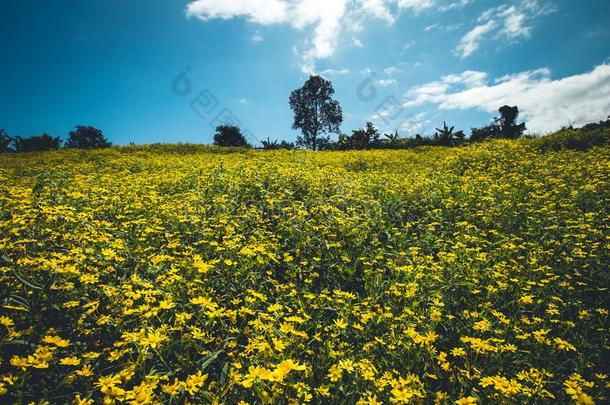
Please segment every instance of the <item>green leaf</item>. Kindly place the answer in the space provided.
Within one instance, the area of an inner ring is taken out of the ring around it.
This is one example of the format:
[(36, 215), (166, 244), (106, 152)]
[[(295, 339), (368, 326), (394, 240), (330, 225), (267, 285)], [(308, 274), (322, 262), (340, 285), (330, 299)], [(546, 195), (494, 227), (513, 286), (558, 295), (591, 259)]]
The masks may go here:
[(202, 359), (202, 363), (200, 367), (202, 371), (206, 369), (224, 350), (220, 350), (218, 351), (210, 354)]
[(28, 287), (37, 290), (41, 290), (42, 288), (42, 286), (40, 286), (31, 282), (25, 279), (21, 276), (15, 271), (12, 271), (13, 275), (23, 284)]

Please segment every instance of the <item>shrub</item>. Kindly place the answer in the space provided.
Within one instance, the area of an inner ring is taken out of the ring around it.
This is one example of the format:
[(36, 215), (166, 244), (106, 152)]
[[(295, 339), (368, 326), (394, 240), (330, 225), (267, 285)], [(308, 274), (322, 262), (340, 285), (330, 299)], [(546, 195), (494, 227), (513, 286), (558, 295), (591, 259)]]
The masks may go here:
[(4, 153), (12, 151), (11, 150), (10, 145), (13, 141), (13, 139), (2, 129), (0, 129), (0, 153)]
[(564, 149), (569, 149), (583, 151), (596, 146), (601, 146), (610, 144), (610, 129), (599, 129), (590, 131), (579, 129), (564, 129), (536, 140), (539, 149), (543, 151), (558, 151)]
[(214, 136), (214, 145), (218, 146), (227, 147), (250, 147), (246, 139), (239, 128), (235, 126), (229, 125), (221, 125), (216, 128), (216, 133)]
[(39, 136), (34, 136), (27, 138), (23, 138), (18, 135), (15, 139), (15, 148), (17, 152), (30, 152), (43, 151), (56, 150), (60, 148), (61, 142), (60, 137), (53, 137), (46, 133)]
[(98, 148), (106, 148), (112, 145), (104, 136), (102, 131), (90, 126), (82, 126), (78, 125), (75, 130), (70, 132), (68, 140), (65, 146), (67, 148), (79, 148), (83, 149)]

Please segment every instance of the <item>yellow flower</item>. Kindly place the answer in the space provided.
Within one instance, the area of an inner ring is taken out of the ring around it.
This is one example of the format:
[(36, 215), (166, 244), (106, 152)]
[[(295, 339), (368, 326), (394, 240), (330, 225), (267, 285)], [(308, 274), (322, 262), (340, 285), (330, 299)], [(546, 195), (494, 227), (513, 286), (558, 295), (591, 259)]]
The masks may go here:
[(74, 399), (73, 402), (74, 405), (93, 405), (94, 403), (94, 399), (82, 398), (80, 394), (77, 394)]
[(558, 338), (554, 338), (554, 341), (556, 346), (558, 350), (571, 351), (576, 351), (576, 348), (570, 343), (562, 339)]
[(103, 376), (99, 378), (95, 385), (95, 386), (99, 388), (101, 393), (108, 396), (117, 396), (119, 392), (112, 389), (117, 387), (121, 382), (120, 374), (112, 374), (114, 375)]
[(191, 395), (194, 395), (199, 392), (205, 381), (207, 380), (208, 376), (207, 374), (202, 374), (201, 369), (196, 374), (188, 376), (185, 382), (184, 387), (187, 392)]
[(476, 398), (471, 396), (467, 396), (469, 397), (463, 397), (459, 399), (456, 401), (455, 402), (456, 405), (476, 405), (478, 402)]
[(330, 397), (330, 391), (327, 387), (323, 386), (316, 388), (316, 392), (322, 397), (326, 398)]
[(532, 304), (534, 296), (532, 295), (525, 295), (519, 298), (519, 303), (522, 304)]
[(196, 254), (193, 258), (193, 264), (199, 273), (205, 274), (209, 272), (213, 267), (213, 265), (207, 262), (203, 261), (202, 257)]
[(60, 364), (63, 365), (72, 366), (76, 366), (80, 365), (81, 361), (78, 357), (73, 357), (75, 356), (71, 357), (67, 357), (60, 359)]
[(270, 381), (274, 380), (273, 373), (269, 370), (265, 368), (257, 366), (249, 366), (248, 371), (244, 379), (241, 383), (243, 387), (248, 388), (252, 387), (255, 382), (259, 380), (266, 380)]
[(146, 336), (141, 339), (141, 344), (155, 349), (162, 343), (168, 340), (168, 336), (163, 333), (159, 328), (153, 332), (147, 330)]
[(175, 377), (173, 383), (169, 384), (166, 384), (162, 385), (162, 391), (166, 394), (172, 396), (173, 396), (177, 395), (184, 384), (181, 382), (176, 378)]
[(5, 316), (0, 316), (0, 325), (2, 325), (9, 329), (14, 326), (14, 324), (13, 320)]
[(27, 358), (23, 358), (18, 356), (12, 356), (11, 361), (10, 359), (10, 364), (15, 367), (21, 367), (23, 368), (28, 367), (28, 363)]
[(346, 321), (342, 319), (335, 319), (334, 322), (335, 326), (340, 329), (346, 329), (348, 325), (347, 321)]
[(93, 373), (92, 369), (90, 365), (85, 365), (79, 370), (75, 371), (75, 374), (81, 377), (89, 377), (93, 375)]
[(43, 343), (52, 344), (58, 347), (59, 347), (63, 348), (68, 346), (70, 342), (69, 340), (60, 338), (59, 336), (52, 336), (46, 335), (42, 340)]
[(281, 382), (289, 372), (294, 370), (297, 371), (302, 371), (306, 370), (306, 366), (297, 364), (293, 360), (289, 359), (285, 360), (278, 364), (273, 372), (273, 380)]
[(215, 311), (218, 307), (216, 303), (215, 303), (210, 299), (206, 297), (201, 296), (199, 297), (193, 298), (189, 301), (193, 304), (202, 306), (207, 309), (211, 311)]
[(458, 347), (451, 349), (451, 354), (455, 357), (465, 357), (467, 356), (467, 352), (462, 348)]
[(340, 378), (341, 380), (343, 370), (339, 367), (336, 365), (332, 365), (329, 370), (328, 374), (328, 378), (329, 378), (331, 382), (337, 382)]
[(439, 321), (442, 317), (442, 312), (439, 310), (435, 308), (433, 308), (430, 313), (430, 319), (435, 322)]
[(485, 387), (493, 385), (494, 389), (500, 393), (506, 396), (511, 397), (517, 395), (521, 391), (522, 385), (518, 381), (514, 380), (510, 380), (505, 377), (497, 375), (499, 376), (487, 377), (483, 377), (480, 382), (481, 386)]

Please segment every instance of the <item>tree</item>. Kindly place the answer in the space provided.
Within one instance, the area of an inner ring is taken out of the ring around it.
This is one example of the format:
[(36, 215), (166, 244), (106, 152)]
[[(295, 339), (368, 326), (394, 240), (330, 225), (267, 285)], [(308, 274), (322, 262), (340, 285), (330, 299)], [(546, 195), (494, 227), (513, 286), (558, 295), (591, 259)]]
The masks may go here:
[(434, 140), (437, 145), (444, 146), (449, 146), (456, 145), (464, 141), (465, 136), (463, 131), (454, 132), (455, 126), (449, 127), (444, 121), (442, 129), (437, 128), (436, 131), (437, 131), (434, 135)]
[(506, 105), (499, 108), (500, 117), (495, 118), (495, 122), (499, 129), (498, 138), (516, 139), (522, 137), (526, 127), (525, 123), (517, 124), (517, 120), (519, 115), (519, 111), (517, 106), (511, 107)]
[(59, 137), (55, 137), (55, 138), (48, 134), (45, 133), (39, 136), (34, 136), (27, 138), (23, 138), (19, 136), (15, 137), (15, 148), (17, 152), (28, 152), (43, 151), (56, 150), (60, 148), (61, 141)]
[(82, 149), (99, 148), (106, 148), (112, 145), (104, 136), (102, 131), (90, 126), (83, 126), (77, 125), (74, 131), (70, 131), (65, 147), (66, 148), (78, 148)]
[(387, 145), (391, 148), (394, 148), (398, 146), (400, 142), (400, 137), (397, 130), (396, 130), (394, 134), (384, 134), (385, 140), (384, 140)]
[(285, 141), (286, 140), (282, 140), (279, 145), (279, 149), (292, 150), (296, 147), (295, 146), (294, 143)]
[(229, 125), (221, 125), (216, 127), (216, 133), (214, 136), (214, 145), (218, 146), (227, 147), (250, 147), (246, 139), (241, 132), (240, 128), (235, 126)]
[(369, 149), (373, 148), (379, 144), (379, 132), (371, 122), (367, 122), (364, 128), (351, 131), (353, 135), (349, 136), (344, 134), (340, 134), (336, 147), (338, 150), (357, 149), (355, 150)]
[(268, 137), (266, 141), (265, 140), (261, 141), (264, 150), (282, 150), (280, 149), (290, 150), (294, 149), (294, 144), (288, 142), (284, 140), (282, 140), (279, 144), (277, 140), (272, 141)]
[(472, 142), (478, 142), (483, 141), (487, 139), (497, 138), (499, 135), (500, 129), (498, 125), (494, 124), (490, 124), (481, 128), (471, 128), (471, 135), (469, 139)]
[(10, 148), (10, 144), (14, 141), (13, 140), (4, 130), (5, 129), (0, 129), (0, 153), (12, 152), (11, 151), (13, 150)]
[(378, 130), (374, 126), (371, 122), (366, 122), (365, 128), (352, 131), (351, 141), (353, 149), (369, 149), (375, 146), (379, 139), (380, 134)]
[(301, 88), (293, 91), (290, 96), (289, 101), (290, 106), (294, 113), (293, 129), (301, 129), (302, 135), (297, 138), (297, 145), (315, 150), (323, 148), (329, 141), (329, 137), (324, 135), (331, 133), (339, 133), (339, 128), (343, 120), (342, 110), (339, 102), (332, 98), (335, 92), (331, 82), (319, 76), (311, 76)]
[(261, 141), (262, 145), (264, 150), (275, 150), (279, 149), (279, 145), (277, 140), (271, 141), (270, 138), (267, 138), (266, 142), (265, 140)]

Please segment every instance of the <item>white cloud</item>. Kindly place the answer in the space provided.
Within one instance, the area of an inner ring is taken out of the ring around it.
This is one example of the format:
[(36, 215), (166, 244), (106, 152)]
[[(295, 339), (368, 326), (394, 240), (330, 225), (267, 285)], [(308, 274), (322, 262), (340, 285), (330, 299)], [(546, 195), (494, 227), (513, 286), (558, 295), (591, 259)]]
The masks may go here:
[(378, 86), (383, 87), (387, 87), (398, 84), (397, 80), (395, 79), (382, 79), (375, 81), (375, 83)]
[(475, 0), (458, 0), (448, 4), (440, 6), (439, 9), (442, 11), (448, 11), (462, 8), (468, 5), (474, 1)]
[(308, 41), (308, 50), (299, 53), (303, 60), (303, 70), (311, 73), (314, 68), (314, 62), (318, 59), (326, 58), (334, 54), (336, 48), (341, 26), (341, 21), (347, 10), (348, 0), (226, 0), (222, 1), (212, 0), (195, 0), (187, 5), (186, 11), (187, 17), (194, 17), (207, 21), (213, 19), (228, 19), (241, 17), (252, 23), (263, 25), (282, 24), (289, 24), (297, 30), (313, 27), (313, 35)]
[(416, 12), (420, 12), (434, 7), (438, 4), (436, 0), (398, 0), (398, 4), (399, 8), (404, 9), (408, 9), (412, 10)]
[(504, 4), (487, 10), (480, 15), (477, 21), (478, 24), (462, 38), (455, 50), (455, 54), (465, 58), (473, 54), (479, 47), (481, 42), (487, 35), (493, 31), (496, 33), (494, 38), (505, 38), (512, 41), (530, 37), (533, 29), (532, 23), (534, 19), (556, 11), (556, 7), (548, 3), (541, 3), (537, 0), (523, 0), (512, 5)]
[(251, 37), (251, 41), (254, 42), (259, 43), (257, 42), (262, 42), (264, 41), (264, 37), (261, 34), (257, 32), (256, 34)]
[[(416, 13), (434, 8), (440, 4), (444, 4), (440, 9), (452, 9), (463, 3), (468, 4), (468, 0), (455, 0), (451, 2), (436, 0), (222, 0), (192, 0), (186, 7), (186, 16), (203, 20), (242, 18), (251, 23), (260, 25), (287, 24), (295, 29), (309, 32), (303, 49), (296, 48), (296, 53), (301, 59), (301, 68), (306, 73), (312, 73), (316, 70), (315, 65), (318, 60), (327, 58), (335, 54), (341, 34), (345, 31), (357, 32), (363, 29), (363, 21), (368, 18), (372, 18), (383, 21), (388, 24), (393, 24), (401, 11), (411, 11)], [(352, 44), (358, 46), (362, 43), (355, 39)], [(263, 37), (256, 36), (251, 39), (256, 42)]]
[(352, 41), (352, 45), (359, 48), (363, 48), (364, 46), (364, 44), (359, 39), (355, 38), (353, 38)]
[(428, 113), (424, 112), (409, 117), (401, 123), (398, 129), (399, 131), (408, 135), (418, 134), (422, 134), (426, 132), (427, 127), (431, 124), (430, 120), (426, 119)]
[(445, 25), (433, 24), (428, 26), (424, 28), (425, 33), (426, 32), (431, 32), (435, 30), (441, 30), (447, 32), (451, 32), (456, 30), (460, 28), (463, 24), (462, 23), (458, 23), (456, 24)]
[(393, 24), (395, 21), (395, 16), (392, 14), (387, 4), (391, 2), (387, 0), (358, 0), (360, 7), (364, 13), (372, 16), (378, 19), (385, 21), (390, 24)]
[(399, 121), (388, 120), (397, 112), (395, 108), (388, 108), (387, 110), (381, 111), (374, 114), (369, 118), (382, 133), (394, 133), (394, 131), (398, 131), (403, 136), (412, 136), (416, 134), (423, 134), (431, 123), (431, 122), (427, 117), (428, 113), (426, 112), (419, 113), (415, 115), (401, 116)]
[(267, 25), (288, 22), (289, 14), (288, 2), (281, 0), (225, 0), (221, 1), (213, 0), (197, 0), (188, 4), (186, 10), (187, 16), (199, 18), (203, 20), (218, 19), (230, 19), (236, 17), (245, 17), (251, 22), (263, 25)]
[(385, 75), (391, 76), (400, 73), (402, 73), (402, 69), (398, 68), (400, 67), (393, 66), (389, 66), (383, 71)]
[(238, 101), (239, 104), (244, 105), (248, 104), (248, 100), (245, 98), (240, 98)]
[(568, 124), (580, 125), (605, 118), (610, 111), (610, 64), (605, 63), (596, 67), (590, 72), (553, 80), (549, 68), (527, 71), (502, 77), (489, 84), (486, 73), (473, 71), (442, 77), (441, 80), (414, 87), (408, 93), (408, 100), (404, 107), (410, 107), (427, 104), (436, 104), (441, 109), (455, 109), (459, 110), (476, 109), (494, 114), (501, 105), (517, 105), (527, 122), (528, 129), (534, 133), (544, 133)]
[(473, 53), (479, 48), (479, 44), (486, 34), (493, 30), (496, 26), (496, 22), (494, 20), (490, 20), (486, 23), (481, 25), (477, 25), (462, 38), (455, 51), (455, 53), (461, 56), (461, 58), (465, 58), (469, 56)]
[(504, 25), (501, 31), (501, 33), (505, 35), (509, 38), (529, 37), (531, 33), (531, 27), (525, 25), (526, 16), (522, 11), (518, 9), (513, 5), (502, 12), (501, 15), (504, 19)]
[(407, 42), (403, 47), (403, 52), (405, 52), (409, 50), (414, 44), (415, 46), (415, 41), (409, 41), (411, 42)]
[(327, 69), (320, 72), (319, 73), (321, 76), (329, 78), (337, 76), (347, 75), (351, 74), (349, 69), (339, 69), (341, 70), (333, 69)]

